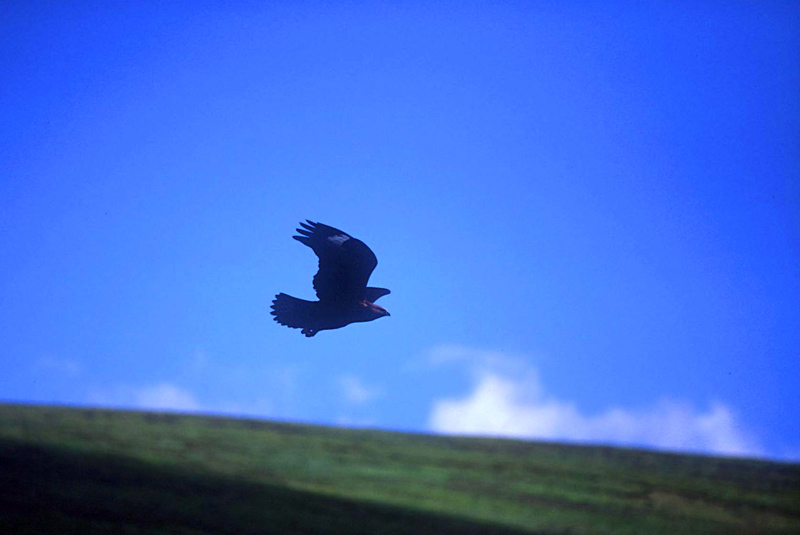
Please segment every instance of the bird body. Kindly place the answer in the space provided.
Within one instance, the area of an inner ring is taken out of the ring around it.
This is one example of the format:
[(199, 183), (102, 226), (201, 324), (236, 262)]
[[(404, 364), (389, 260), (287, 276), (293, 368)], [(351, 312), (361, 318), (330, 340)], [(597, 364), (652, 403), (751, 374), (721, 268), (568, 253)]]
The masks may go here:
[(319, 258), (319, 269), (313, 279), (313, 285), (319, 301), (309, 301), (293, 297), (283, 293), (278, 294), (273, 302), (271, 314), (278, 323), (293, 328), (300, 328), (305, 336), (311, 337), (321, 330), (336, 329), (353, 323), (370, 321), (389, 315), (388, 311), (373, 302), (391, 291), (383, 288), (367, 287), (367, 282), (377, 263), (374, 253), (361, 241), (335, 228), (306, 220), (297, 230), (300, 235), (293, 238), (310, 247)]

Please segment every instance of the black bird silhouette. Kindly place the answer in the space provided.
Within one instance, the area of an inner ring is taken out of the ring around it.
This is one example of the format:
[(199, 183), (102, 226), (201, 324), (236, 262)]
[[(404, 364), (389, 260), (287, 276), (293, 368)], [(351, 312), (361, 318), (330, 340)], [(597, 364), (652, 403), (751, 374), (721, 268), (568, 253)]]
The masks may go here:
[(390, 293), (388, 289), (367, 287), (368, 280), (377, 263), (377, 258), (367, 245), (344, 232), (326, 225), (306, 220), (297, 231), (300, 235), (293, 238), (310, 247), (319, 258), (319, 268), (313, 279), (313, 286), (319, 300), (313, 302), (300, 299), (281, 293), (276, 296), (271, 307), (275, 321), (291, 328), (300, 328), (306, 337), (311, 337), (321, 330), (336, 329), (357, 322), (368, 322), (391, 314), (373, 302), (379, 298)]

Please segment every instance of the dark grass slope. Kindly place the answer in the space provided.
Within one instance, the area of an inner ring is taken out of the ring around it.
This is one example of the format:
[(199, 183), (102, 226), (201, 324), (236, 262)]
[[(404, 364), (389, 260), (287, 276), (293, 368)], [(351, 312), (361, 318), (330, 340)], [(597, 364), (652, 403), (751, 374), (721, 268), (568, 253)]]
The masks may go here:
[(800, 465), (670, 454), (601, 447), (584, 447), (505, 440), (442, 437), (245, 420), (153, 413), (0, 405), (0, 533), (458, 533), (672, 533), (800, 533)]
[(9, 440), (0, 442), (0, 468), (3, 472), (2, 533), (227, 533), (246, 534), (269, 533), (474, 533), (514, 534), (520, 531), (407, 509), (338, 498), (264, 483), (257, 483), (170, 466), (163, 467), (117, 455), (87, 453), (59, 447), (42, 447)]

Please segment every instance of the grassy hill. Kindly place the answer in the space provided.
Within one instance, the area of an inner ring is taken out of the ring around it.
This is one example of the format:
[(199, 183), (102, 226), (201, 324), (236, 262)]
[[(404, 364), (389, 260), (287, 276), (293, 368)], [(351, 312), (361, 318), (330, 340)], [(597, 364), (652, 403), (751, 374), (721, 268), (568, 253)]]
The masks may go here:
[(800, 465), (661, 453), (606, 447), (591, 447), (494, 439), (458, 438), (188, 415), (11, 405), (0, 405), (0, 533), (176, 533), (185, 534), (314, 533), (415, 534), (424, 533), (569, 534), (800, 533)]

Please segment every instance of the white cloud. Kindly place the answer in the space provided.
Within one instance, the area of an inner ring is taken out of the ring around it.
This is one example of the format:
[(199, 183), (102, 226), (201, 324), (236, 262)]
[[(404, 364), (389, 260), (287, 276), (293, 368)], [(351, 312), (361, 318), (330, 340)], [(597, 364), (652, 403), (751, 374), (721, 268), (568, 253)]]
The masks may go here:
[(792, 462), (800, 462), (800, 445), (792, 445), (790, 446), (784, 446), (779, 449), (780, 453), (779, 458), (785, 461)]
[(38, 371), (70, 377), (76, 377), (81, 374), (82, 369), (80, 364), (74, 360), (63, 358), (58, 358), (50, 356), (45, 356), (36, 361), (35, 368)]
[(153, 386), (142, 388), (135, 393), (135, 397), (137, 406), (147, 409), (186, 411), (196, 411), (200, 409), (200, 405), (191, 393), (174, 385), (167, 383), (161, 383)]
[(472, 370), (493, 370), (511, 374), (523, 373), (529, 370), (525, 360), (522, 356), (501, 351), (477, 349), (455, 344), (443, 344), (435, 347), (427, 353), (425, 360), (427, 365), (437, 366), (458, 363), (466, 365)]
[(189, 411), (198, 411), (203, 408), (193, 395), (187, 390), (170, 383), (163, 382), (157, 384), (138, 388), (126, 387), (120, 387), (93, 392), (89, 397), (89, 403), (107, 406), (154, 410)]
[(346, 415), (341, 415), (336, 418), (335, 423), (340, 426), (349, 427), (364, 428), (375, 427), (379, 424), (374, 418), (356, 418)]
[(188, 362), (188, 366), (189, 370), (197, 372), (202, 372), (207, 370), (211, 364), (211, 360), (208, 353), (203, 348), (197, 348), (192, 354)]
[(429, 418), (429, 428), (438, 433), (484, 435), (537, 439), (560, 440), (640, 446), (728, 455), (761, 455), (762, 451), (754, 439), (741, 428), (730, 408), (722, 402), (714, 402), (705, 410), (699, 410), (685, 402), (662, 401), (649, 408), (635, 409), (612, 407), (597, 414), (585, 414), (573, 403), (548, 396), (536, 370), (516, 359), (504, 361), (502, 355), (496, 352), (476, 351), (451, 346), (433, 352), (434, 361), (467, 363), (475, 378), (474, 389), (462, 398), (435, 400)]
[(381, 392), (379, 388), (370, 387), (364, 384), (364, 382), (354, 375), (349, 374), (345, 374), (339, 377), (339, 385), (346, 401), (353, 404), (362, 404), (379, 396)]
[(257, 418), (268, 418), (276, 416), (275, 405), (270, 399), (263, 397), (260, 397), (246, 402), (234, 401), (225, 401), (210, 405), (207, 411), (215, 413), (240, 417)]

